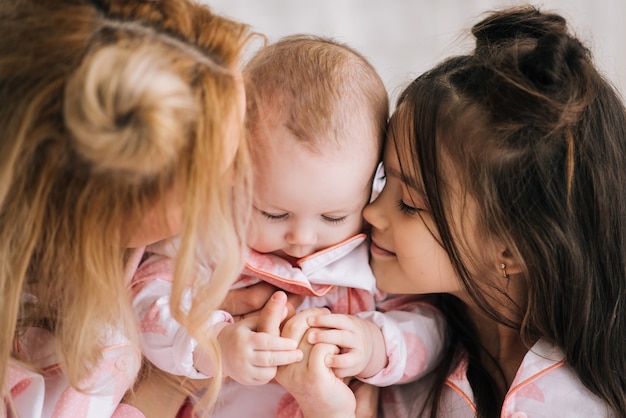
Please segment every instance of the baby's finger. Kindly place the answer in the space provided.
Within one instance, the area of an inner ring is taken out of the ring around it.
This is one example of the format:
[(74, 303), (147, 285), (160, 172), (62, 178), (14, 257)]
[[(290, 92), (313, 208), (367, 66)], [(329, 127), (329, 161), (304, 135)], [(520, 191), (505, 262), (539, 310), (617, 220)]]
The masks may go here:
[(319, 375), (323, 375), (328, 373), (331, 371), (327, 364), (329, 358), (330, 358), (337, 354), (339, 350), (336, 346), (328, 344), (317, 344), (311, 348), (308, 360), (308, 369), (312, 376)]
[(340, 378), (357, 375), (361, 372), (363, 367), (360, 364), (360, 357), (357, 353), (349, 353), (334, 355), (330, 355), (325, 358), (326, 364), (329, 367), (334, 370), (336, 376)]
[(301, 350), (292, 350), (288, 351), (255, 351), (250, 358), (251, 363), (253, 366), (263, 368), (280, 366), (290, 364), (301, 361), (303, 357), (303, 354)]
[(331, 344), (344, 348), (351, 349), (357, 348), (357, 342), (355, 336), (352, 332), (334, 329), (321, 329), (317, 328), (308, 332), (307, 338), (308, 342), (312, 344), (324, 343)]
[(291, 338), (299, 342), (307, 330), (309, 329), (308, 320), (311, 316), (327, 314), (331, 311), (325, 308), (311, 308), (300, 312), (288, 320), (283, 327), (281, 336), (287, 338)]
[(265, 332), (276, 336), (280, 335), (280, 324), (287, 314), (287, 296), (283, 291), (278, 291), (273, 294), (261, 311), (261, 313), (258, 319), (257, 328), (257, 332)]
[(309, 326), (314, 327), (328, 328), (347, 329), (352, 329), (354, 326), (355, 317), (342, 314), (330, 314), (326, 315), (319, 315), (313, 316), (308, 319)]
[(299, 343), (292, 339), (276, 336), (263, 332), (256, 332), (250, 339), (249, 344), (254, 351), (277, 351), (296, 350)]

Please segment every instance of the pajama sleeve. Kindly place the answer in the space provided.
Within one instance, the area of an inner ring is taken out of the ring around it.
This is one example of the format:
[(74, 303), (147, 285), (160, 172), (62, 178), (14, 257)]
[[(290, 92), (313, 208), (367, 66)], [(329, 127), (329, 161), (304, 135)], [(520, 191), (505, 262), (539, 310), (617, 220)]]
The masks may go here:
[(408, 296), (389, 296), (379, 303), (378, 310), (358, 313), (357, 316), (374, 323), (381, 329), (385, 343), (385, 347), (388, 359), (388, 365), (375, 375), (365, 379), (359, 379), (364, 382), (377, 386), (385, 386), (412, 381), (424, 376), (436, 366), (444, 350), (446, 329), (444, 316), (424, 297)]
[[(139, 322), (142, 351), (145, 357), (157, 367), (171, 374), (183, 376), (194, 379), (201, 379), (211, 377), (197, 371), (194, 366), (193, 353), (198, 344), (196, 340), (192, 338), (184, 327), (173, 318), (170, 309), (170, 298), (172, 287), (173, 260), (165, 255), (151, 254), (139, 267), (133, 279), (133, 308)], [(219, 310), (213, 312), (207, 323), (208, 327), (225, 322), (233, 322), (232, 316), (227, 312)], [(189, 288), (184, 294), (182, 300), (183, 309), (188, 309), (191, 304), (191, 291)]]

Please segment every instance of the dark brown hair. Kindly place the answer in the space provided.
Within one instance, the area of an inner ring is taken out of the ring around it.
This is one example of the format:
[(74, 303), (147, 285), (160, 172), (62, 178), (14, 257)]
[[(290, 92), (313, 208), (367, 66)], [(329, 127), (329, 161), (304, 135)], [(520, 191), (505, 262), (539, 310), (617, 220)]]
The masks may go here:
[[(623, 308), (626, 297), (626, 113), (619, 95), (594, 67), (589, 51), (568, 30), (564, 18), (526, 6), (493, 13), (471, 29), (477, 43), (473, 54), (450, 58), (415, 80), (402, 94), (390, 126), (393, 138), (409, 138), (409, 148), (397, 146), (402, 171), (412, 178), (421, 179), (437, 229), (437, 233), (471, 299), (486, 315), (519, 331), (527, 346), (541, 337), (563, 348), (569, 365), (589, 390), (601, 398), (617, 416), (626, 416), (626, 313)], [(525, 281), (527, 290), (522, 306), (512, 305), (510, 317), (499, 318), (493, 301), (481, 293), (480, 278), (469, 273), (475, 266), (469, 266), (466, 250), (452, 221), (443, 165), (451, 163), (464, 191), (478, 204), (477, 231), (502, 241), (523, 266), (519, 279)], [(500, 387), (501, 376), (492, 376), (480, 359), (485, 355), (461, 304), (452, 298), (444, 306), (452, 331), (453, 343), (431, 393), (432, 417), (436, 416), (439, 395), (460, 346), (469, 356), (468, 377), (475, 395), (478, 416), (499, 416), (505, 394)]]

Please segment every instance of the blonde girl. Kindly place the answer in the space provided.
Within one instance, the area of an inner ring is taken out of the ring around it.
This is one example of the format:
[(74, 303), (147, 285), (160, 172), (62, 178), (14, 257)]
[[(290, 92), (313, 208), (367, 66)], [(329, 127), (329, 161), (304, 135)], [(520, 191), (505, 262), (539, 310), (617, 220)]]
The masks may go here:
[[(207, 7), (184, 0), (135, 1), (25, 0), (18, 2), (0, 1), (0, 135), (0, 307), (0, 379), (8, 415), (39, 416), (70, 414), (68, 404), (80, 405), (85, 416), (110, 416), (138, 371), (137, 329), (130, 306), (126, 280), (140, 251), (130, 251), (180, 232), (181, 248), (175, 264), (172, 304), (175, 316), (207, 350), (217, 356), (201, 325), (218, 304), (243, 264), (241, 257), (249, 206), (248, 157), (241, 128), (243, 119), (242, 83), (236, 64), (250, 34), (247, 27), (213, 14)], [(179, 303), (182, 287), (193, 286), (193, 302), (189, 310), (182, 313)], [(207, 265), (213, 272), (210, 278), (199, 274)]]

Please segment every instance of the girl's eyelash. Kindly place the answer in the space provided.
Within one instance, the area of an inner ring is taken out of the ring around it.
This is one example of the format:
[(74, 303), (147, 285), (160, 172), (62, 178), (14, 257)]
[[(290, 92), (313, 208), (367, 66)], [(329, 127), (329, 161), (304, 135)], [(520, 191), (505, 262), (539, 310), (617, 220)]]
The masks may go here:
[(421, 211), (423, 209), (415, 208), (406, 204), (401, 199), (397, 201), (397, 206), (402, 213), (408, 215), (414, 215)]
[(346, 216), (341, 217), (337, 218), (334, 218), (322, 215), (322, 218), (323, 220), (332, 224), (338, 224), (342, 223), (346, 220)]

